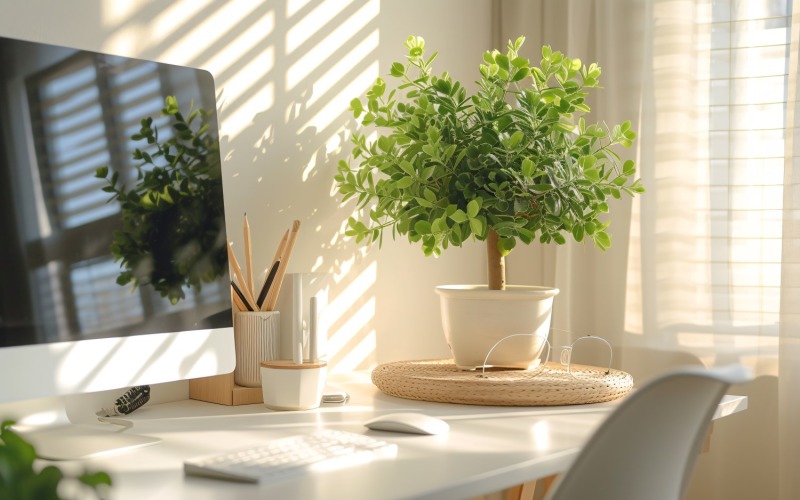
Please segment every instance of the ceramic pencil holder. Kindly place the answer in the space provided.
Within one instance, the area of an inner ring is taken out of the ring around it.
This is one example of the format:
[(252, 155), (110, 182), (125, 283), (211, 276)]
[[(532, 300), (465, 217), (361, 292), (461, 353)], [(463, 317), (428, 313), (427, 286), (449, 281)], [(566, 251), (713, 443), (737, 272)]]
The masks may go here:
[(276, 361), (264, 361), (260, 362), (261, 370), (262, 390), (264, 406), (277, 410), (303, 410), (315, 408), (320, 405), (326, 380), (327, 366), (326, 361), (308, 362), (297, 364), (287, 360), (280, 360)]
[(252, 312), (238, 312), (234, 313), (234, 337), (235, 343), (236, 365), (234, 372), (234, 381), (237, 385), (247, 387), (261, 387), (261, 380), (260, 363), (265, 360), (273, 360), (278, 359), (280, 352), (280, 311)]

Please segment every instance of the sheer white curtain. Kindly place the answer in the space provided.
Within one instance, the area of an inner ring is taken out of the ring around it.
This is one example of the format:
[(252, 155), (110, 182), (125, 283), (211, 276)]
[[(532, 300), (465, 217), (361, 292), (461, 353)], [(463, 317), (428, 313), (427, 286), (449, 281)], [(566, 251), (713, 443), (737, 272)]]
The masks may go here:
[(619, 366), (641, 380), (673, 365), (691, 363), (714, 365), (740, 361), (752, 367), (759, 378), (737, 391), (750, 396), (750, 410), (716, 426), (711, 452), (701, 457), (688, 498), (702, 499), (800, 498), (800, 294), (800, 142), (797, 97), (800, 21), (789, 0), (669, 0), (635, 1), (495, 0), (496, 43), (521, 34), (527, 35), (531, 51), (545, 43), (586, 61), (597, 61), (603, 69), (603, 89), (592, 102), (595, 118), (612, 124), (628, 119), (638, 123), (639, 139), (630, 155), (636, 159), (648, 193), (632, 202), (624, 200), (611, 208), (613, 247), (605, 254), (577, 244), (516, 252), (509, 261), (509, 277), (554, 284), (563, 290), (557, 301), (554, 325), (571, 333), (553, 332), (556, 346), (586, 332), (604, 336), (614, 344)]
[(787, 91), (786, 148), (784, 180), (782, 254), (779, 342), (779, 430), (781, 442), (780, 453), (779, 480), (781, 499), (796, 498), (800, 497), (800, 428), (797, 424), (800, 420), (800, 86), (798, 80), (800, 72), (800, 5), (794, 5), (791, 12), (790, 41), (790, 52), (788, 68)]

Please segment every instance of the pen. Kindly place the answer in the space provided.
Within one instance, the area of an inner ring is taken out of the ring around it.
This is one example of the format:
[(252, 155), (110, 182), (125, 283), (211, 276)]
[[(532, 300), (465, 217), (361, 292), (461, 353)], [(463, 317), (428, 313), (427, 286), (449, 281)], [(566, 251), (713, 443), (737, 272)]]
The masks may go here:
[(316, 296), (312, 296), (310, 299), (309, 308), (309, 358), (310, 362), (314, 363), (319, 361), (318, 350), (318, 337), (317, 339), (318, 331), (318, 300)]
[(295, 272), (292, 276), (292, 282), (293, 302), (296, 308), (293, 320), (292, 337), (294, 347), (293, 352), (293, 362), (296, 364), (303, 364), (303, 317), (302, 294), (302, 275)]

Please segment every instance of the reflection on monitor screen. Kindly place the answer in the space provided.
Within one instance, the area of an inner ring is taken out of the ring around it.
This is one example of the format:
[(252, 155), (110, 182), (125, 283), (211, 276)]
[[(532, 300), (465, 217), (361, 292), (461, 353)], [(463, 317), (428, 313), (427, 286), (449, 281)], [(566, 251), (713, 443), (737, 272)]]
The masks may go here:
[(0, 378), (19, 380), (19, 384), (0, 383), (0, 403), (167, 381), (231, 372), (234, 364), (231, 311), (214, 83), (210, 74), (201, 70), (0, 37), (0, 256)]

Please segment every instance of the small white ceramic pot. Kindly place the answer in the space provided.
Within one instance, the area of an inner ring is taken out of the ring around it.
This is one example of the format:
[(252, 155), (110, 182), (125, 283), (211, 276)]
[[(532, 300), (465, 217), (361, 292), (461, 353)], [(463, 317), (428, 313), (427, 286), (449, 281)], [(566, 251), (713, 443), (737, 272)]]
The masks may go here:
[(321, 401), (326, 380), (327, 366), (326, 361), (308, 362), (297, 364), (287, 360), (261, 361), (261, 378), (263, 401), (266, 407), (277, 410), (304, 410), (318, 407)]
[[(553, 299), (559, 292), (557, 288), (507, 285), (506, 290), (488, 290), (487, 285), (444, 285), (435, 287), (440, 299), (444, 333), (457, 367), (464, 370), (473, 370), (484, 365), (484, 361), (491, 350), (491, 355), (486, 363), (488, 366), (529, 369), (539, 364), (542, 351), (549, 333)], [(499, 342), (512, 335), (516, 336)]]

